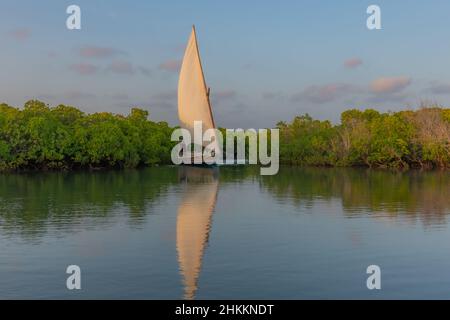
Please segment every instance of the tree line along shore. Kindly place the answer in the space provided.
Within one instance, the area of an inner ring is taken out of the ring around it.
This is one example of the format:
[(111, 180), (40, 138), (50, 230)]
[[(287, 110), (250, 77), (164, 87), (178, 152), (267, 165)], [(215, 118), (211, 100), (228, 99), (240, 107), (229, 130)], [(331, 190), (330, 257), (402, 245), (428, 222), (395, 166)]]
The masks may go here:
[[(30, 100), (21, 109), (0, 103), (0, 171), (21, 170), (68, 170), (86, 168), (94, 169), (103, 168), (130, 168), (171, 163), (170, 153), (176, 143), (170, 140), (173, 129), (165, 122), (150, 121), (148, 111), (133, 107), (128, 115), (124, 116), (105, 112), (87, 114), (72, 106), (61, 105), (50, 107), (42, 101)], [(414, 110), (382, 113), (372, 109), (367, 109), (363, 111), (354, 109), (343, 112), (339, 124), (313, 119), (308, 114), (295, 117), (291, 122), (279, 122), (276, 126), (280, 131), (280, 162), (284, 164), (307, 166), (364, 166), (374, 168), (394, 168), (398, 169), (419, 168), (450, 168), (450, 109), (433, 106)]]

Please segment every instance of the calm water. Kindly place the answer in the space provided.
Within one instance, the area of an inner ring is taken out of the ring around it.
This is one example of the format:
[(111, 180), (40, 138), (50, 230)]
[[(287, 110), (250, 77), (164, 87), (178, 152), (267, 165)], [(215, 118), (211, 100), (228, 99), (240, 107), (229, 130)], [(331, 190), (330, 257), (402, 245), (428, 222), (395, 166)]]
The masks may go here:
[[(0, 298), (189, 298), (205, 299), (228, 298), (273, 298), (277, 299), (332, 298), (450, 298), (450, 174), (445, 172), (420, 172), (398, 173), (358, 169), (318, 169), (282, 168), (277, 176), (261, 177), (257, 168), (245, 167), (224, 167), (215, 170), (194, 168), (158, 167), (147, 169), (115, 172), (77, 173), (9, 174), (0, 176)], [(82, 291), (66, 290), (66, 267), (73, 264), (80, 265), (82, 272)], [(366, 267), (372, 264), (380, 265), (382, 273), (382, 289), (370, 291), (366, 288)]]

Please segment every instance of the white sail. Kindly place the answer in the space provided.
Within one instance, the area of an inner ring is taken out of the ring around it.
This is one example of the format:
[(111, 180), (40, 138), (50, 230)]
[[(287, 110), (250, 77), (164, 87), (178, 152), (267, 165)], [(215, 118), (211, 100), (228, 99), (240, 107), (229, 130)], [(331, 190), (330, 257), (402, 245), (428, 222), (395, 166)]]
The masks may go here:
[(211, 226), (212, 215), (214, 210), (218, 191), (218, 186), (219, 182), (217, 178), (215, 169), (208, 168), (188, 167), (180, 167), (181, 179), (186, 182), (184, 195), (178, 208), (177, 223), (176, 241), (180, 271), (182, 275), (185, 288), (184, 299), (194, 299), (203, 258), (204, 252), (208, 239)]
[[(185, 52), (179, 76), (178, 91), (178, 113), (181, 127), (190, 131), (192, 139), (194, 136), (194, 121), (201, 121), (203, 134), (207, 129), (214, 129), (215, 125), (211, 109), (209, 94), (209, 90), (205, 81), (199, 53), (195, 29), (195, 27), (193, 27)], [(211, 142), (203, 142), (204, 147)], [(221, 151), (218, 147), (215, 149)], [(214, 139), (217, 142), (216, 136)]]

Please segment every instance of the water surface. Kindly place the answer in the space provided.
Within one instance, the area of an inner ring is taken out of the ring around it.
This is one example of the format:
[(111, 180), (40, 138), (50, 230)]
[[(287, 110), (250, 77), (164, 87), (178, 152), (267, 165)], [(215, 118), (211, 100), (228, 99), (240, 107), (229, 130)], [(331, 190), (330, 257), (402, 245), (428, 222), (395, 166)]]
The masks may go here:
[[(260, 176), (258, 167), (222, 167), (214, 170), (184, 167), (156, 167), (136, 170), (93, 172), (13, 174), (0, 175), (0, 298), (62, 298), (223, 299), (384, 298), (450, 298), (450, 229), (448, 223), (450, 208), (450, 176), (448, 172), (412, 172), (400, 173), (359, 169), (314, 169), (283, 167), (277, 176)], [(66, 266), (79, 265), (82, 271), (82, 291), (66, 290)], [(382, 272), (382, 289), (369, 291), (366, 286), (366, 267), (373, 264), (380, 265)]]

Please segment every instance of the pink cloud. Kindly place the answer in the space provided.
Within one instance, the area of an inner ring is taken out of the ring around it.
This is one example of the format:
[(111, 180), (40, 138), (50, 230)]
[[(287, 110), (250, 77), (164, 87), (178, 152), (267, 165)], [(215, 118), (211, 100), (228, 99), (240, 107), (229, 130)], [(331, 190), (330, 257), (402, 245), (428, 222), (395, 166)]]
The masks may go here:
[(314, 103), (318, 103), (318, 104), (330, 102), (351, 93), (359, 93), (360, 89), (355, 86), (350, 84), (340, 83), (331, 83), (333, 84), (319, 85), (313, 85), (309, 86), (299, 93), (293, 95), (292, 100), (295, 101), (305, 100)]
[(371, 83), (370, 88), (373, 93), (378, 94), (390, 94), (402, 91), (404, 89), (411, 84), (411, 78), (403, 76), (398, 77), (382, 77), (375, 80)]
[(17, 40), (23, 41), (28, 39), (31, 35), (31, 30), (26, 28), (19, 28), (11, 31), (9, 32), (10, 36)]
[(352, 58), (345, 61), (344, 62), (344, 66), (349, 69), (357, 68), (358, 66), (362, 65), (363, 61), (359, 58)]
[(81, 75), (91, 75), (96, 73), (98, 69), (97, 67), (91, 64), (85, 63), (80, 63), (78, 64), (72, 64), (70, 67), (71, 70)]
[(162, 70), (173, 72), (177, 72), (181, 67), (181, 61), (177, 60), (169, 60), (160, 64), (159, 67)]

